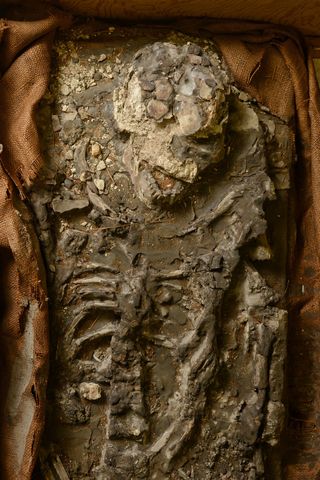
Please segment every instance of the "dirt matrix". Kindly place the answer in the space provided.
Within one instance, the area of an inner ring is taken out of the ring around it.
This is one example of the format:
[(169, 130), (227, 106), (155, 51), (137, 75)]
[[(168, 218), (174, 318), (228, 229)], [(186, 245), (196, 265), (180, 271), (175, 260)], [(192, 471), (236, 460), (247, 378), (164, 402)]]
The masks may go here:
[(47, 420), (41, 457), (42, 470), (48, 478), (114, 480), (144, 479), (249, 480), (280, 477), (278, 446), (284, 419), (283, 390), (287, 316), (283, 302), (286, 284), (287, 214), (293, 146), (292, 135), (288, 126), (236, 88), (215, 46), (210, 41), (170, 32), (111, 27), (104, 32), (90, 36), (73, 34), (55, 44), (56, 59), (51, 84), (38, 116), (47, 166), (30, 196), (48, 270), (50, 298), (52, 353)]

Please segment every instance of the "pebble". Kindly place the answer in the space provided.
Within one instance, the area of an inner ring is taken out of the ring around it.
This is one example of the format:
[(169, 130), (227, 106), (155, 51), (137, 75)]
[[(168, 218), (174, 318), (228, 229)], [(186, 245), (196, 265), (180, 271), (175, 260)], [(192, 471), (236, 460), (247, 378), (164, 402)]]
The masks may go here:
[(94, 80), (97, 81), (101, 80), (102, 78), (102, 74), (100, 72), (96, 72), (94, 75)]
[(152, 99), (148, 104), (147, 109), (149, 115), (153, 118), (157, 120), (161, 119), (162, 117), (168, 113), (169, 109), (167, 105), (162, 102), (161, 101)]
[(159, 303), (163, 304), (164, 303), (168, 303), (172, 301), (172, 295), (168, 289), (163, 289), (160, 294), (158, 298)]
[(199, 94), (202, 99), (207, 100), (211, 99), (212, 97), (212, 88), (206, 84), (206, 83), (202, 81), (201, 84), (199, 91)]
[(211, 62), (209, 58), (207, 56), (203, 56), (202, 59), (202, 65), (206, 67), (207, 67), (211, 66)]
[(89, 206), (89, 202), (88, 199), (80, 199), (76, 200), (68, 199), (61, 199), (57, 197), (52, 201), (52, 207), (54, 211), (54, 212), (64, 214), (62, 213), (66, 213), (87, 208)]
[(78, 79), (74, 78), (72, 78), (70, 82), (70, 86), (72, 90), (74, 90), (78, 87), (79, 83)]
[(199, 56), (202, 54), (202, 50), (200, 46), (194, 44), (190, 44), (188, 48), (188, 52), (189, 54), (193, 54)]
[(95, 185), (98, 189), (100, 191), (104, 190), (105, 186), (105, 181), (102, 179), (95, 179), (93, 180)]
[(173, 79), (175, 83), (179, 83), (180, 80), (183, 74), (182, 71), (178, 70), (175, 73), (174, 71)]
[(246, 102), (250, 100), (250, 98), (248, 94), (246, 93), (241, 91), (239, 95), (239, 99), (242, 101)]
[(65, 158), (68, 160), (72, 160), (73, 158), (73, 154), (72, 150), (68, 150), (65, 155)]
[(82, 382), (79, 387), (80, 395), (87, 400), (91, 401), (95, 401), (100, 399), (102, 395), (101, 385), (91, 382)]
[(72, 53), (74, 54), (71, 54), (71, 58), (73, 63), (79, 63), (79, 58), (77, 54), (76, 53)]
[(71, 112), (66, 112), (62, 114), (61, 115), (61, 123), (63, 127), (65, 123), (69, 121), (74, 121), (76, 119), (77, 115), (77, 111), (73, 111)]
[(65, 84), (64, 83), (61, 87), (60, 91), (62, 95), (66, 96), (69, 95), (70, 91), (70, 88)]
[(98, 59), (98, 61), (99, 63), (105, 61), (107, 57), (106, 54), (101, 54)]
[(151, 92), (155, 89), (155, 85), (154, 82), (146, 80), (141, 80), (140, 83), (141, 87), (144, 91), (148, 91)]
[(168, 317), (169, 313), (169, 312), (168, 308), (167, 308), (162, 305), (161, 304), (160, 311), (161, 316), (165, 318)]
[(52, 127), (54, 132), (56, 132), (60, 131), (62, 127), (59, 119), (58, 115), (52, 115)]
[(93, 157), (95, 157), (99, 156), (101, 152), (101, 148), (99, 144), (98, 143), (94, 143), (91, 147), (91, 153)]
[(202, 62), (202, 58), (199, 56), (194, 54), (190, 54), (188, 55), (190, 63), (194, 65), (200, 65)]
[(99, 171), (101, 171), (105, 169), (106, 167), (106, 165), (104, 161), (102, 159), (98, 164), (96, 168)]
[(64, 182), (65, 187), (67, 188), (71, 188), (73, 186), (74, 182), (70, 179), (65, 179)]
[(207, 78), (206, 80), (205, 78), (205, 82), (209, 87), (214, 88), (218, 85), (217, 84), (216, 82), (213, 78), (211, 79), (212, 78)]
[(170, 83), (167, 79), (160, 79), (155, 82), (156, 84), (156, 99), (165, 101), (169, 99), (173, 91), (173, 89)]
[(91, 176), (92, 175), (88, 172), (86, 171), (82, 171), (84, 172), (81, 172), (79, 178), (81, 182), (85, 182), (89, 180)]

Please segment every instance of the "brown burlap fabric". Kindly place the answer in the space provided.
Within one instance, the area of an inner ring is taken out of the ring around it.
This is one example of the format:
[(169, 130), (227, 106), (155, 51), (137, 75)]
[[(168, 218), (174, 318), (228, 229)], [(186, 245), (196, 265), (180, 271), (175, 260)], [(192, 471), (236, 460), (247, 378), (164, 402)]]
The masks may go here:
[(0, 303), (1, 312), (0, 335), (0, 372), (1, 384), (0, 421), (0, 479), (18, 480), (31, 478), (44, 419), (45, 388), (48, 362), (47, 308), (45, 280), (38, 244), (28, 212), (21, 199), (25, 197), (25, 188), (35, 177), (41, 165), (41, 159), (34, 117), (35, 107), (47, 88), (50, 60), (50, 47), (54, 29), (64, 20), (59, 14), (49, 14), (45, 19), (34, 21), (2, 21), (0, 28), (0, 142), (3, 146), (0, 170), (0, 256), (1, 280)]
[[(41, 259), (31, 221), (22, 200), (27, 198), (26, 187), (31, 184), (39, 171), (42, 162), (34, 119), (34, 108), (45, 91), (48, 80), (52, 31), (65, 20), (55, 12), (40, 20), (29, 22), (3, 20), (0, 30), (0, 67), (2, 74), (0, 81), (0, 142), (3, 146), (0, 177), (0, 251), (2, 290), (0, 299), (2, 312), (0, 336), (1, 387), (0, 462), (1, 478), (8, 480), (30, 479), (37, 453), (43, 421), (48, 352), (46, 292)], [(320, 238), (320, 148), (320, 114), (318, 89), (312, 63), (298, 35), (287, 29), (266, 24), (207, 21), (201, 25), (218, 43), (238, 85), (269, 108), (276, 115), (296, 124), (296, 140), (299, 157), (298, 168), (303, 177), (297, 184), (299, 200), (297, 212), (299, 228), (297, 246), (295, 250), (290, 301), (292, 314), (290, 320), (295, 325), (300, 325), (303, 313), (312, 312), (319, 319), (318, 295), (313, 295), (310, 288), (317, 288), (319, 277), (317, 243)], [(311, 266), (314, 273), (306, 278), (306, 268)], [(293, 336), (299, 331), (293, 328)], [(304, 289), (298, 288), (303, 283)]]

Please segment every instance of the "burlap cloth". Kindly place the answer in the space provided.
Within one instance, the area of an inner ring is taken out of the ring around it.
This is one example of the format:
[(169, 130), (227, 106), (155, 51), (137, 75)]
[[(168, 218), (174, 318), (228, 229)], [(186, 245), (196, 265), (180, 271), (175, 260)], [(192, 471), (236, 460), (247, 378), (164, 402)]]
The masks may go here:
[[(31, 218), (25, 206), (27, 202), (27, 188), (35, 179), (42, 163), (34, 115), (35, 106), (46, 90), (49, 76), (51, 42), (54, 30), (65, 22), (65, 18), (54, 10), (40, 20), (26, 21), (3, 20), (0, 25), (0, 141), (2, 145), (0, 181), (0, 259), (1, 277), (0, 306), (1, 310), (0, 349), (1, 400), (0, 405), (0, 479), (11, 480), (30, 479), (35, 463), (44, 420), (45, 390), (48, 362), (47, 309), (45, 277), (38, 245)], [(214, 38), (221, 49), (238, 85), (270, 109), (273, 113), (295, 124), (298, 157), (296, 186), (298, 199), (296, 213), (299, 228), (291, 267), (290, 306), (291, 337), (298, 335), (301, 322), (306, 314), (319, 321), (319, 283), (318, 244), (320, 237), (320, 119), (319, 94), (311, 57), (299, 35), (291, 30), (267, 24), (212, 21), (204, 22), (202, 28)], [(286, 472), (290, 478), (307, 478), (299, 467), (295, 472), (289, 468)], [(296, 374), (288, 368), (288, 376)]]

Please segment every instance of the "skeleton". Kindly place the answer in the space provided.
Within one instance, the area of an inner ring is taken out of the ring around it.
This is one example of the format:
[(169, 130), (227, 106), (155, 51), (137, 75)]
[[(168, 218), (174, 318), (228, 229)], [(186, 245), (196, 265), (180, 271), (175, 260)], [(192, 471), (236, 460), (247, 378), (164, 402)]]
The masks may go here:
[[(143, 479), (193, 478), (193, 465), (187, 475), (179, 462), (196, 443), (200, 420), (216, 407), (221, 409), (219, 421), (223, 422), (224, 409), (234, 416), (234, 423), (224, 430), (230, 444), (231, 456), (237, 457), (231, 479), (263, 478), (262, 445), (257, 453), (248, 454), (249, 445), (278, 443), (283, 409), (281, 383), (286, 314), (276, 306), (279, 296), (270, 288), (251, 262), (249, 252), (242, 257), (239, 252), (247, 246), (265, 259), (271, 256), (265, 237), (267, 226), (264, 210), (265, 203), (275, 199), (275, 187), (268, 173), (268, 146), (274, 141), (280, 151), (289, 134), (286, 126), (251, 102), (232, 86), (232, 81), (214, 48), (204, 49), (193, 43), (158, 42), (141, 48), (124, 70), (123, 77), (113, 94), (112, 104), (115, 125), (114, 162), (100, 173), (104, 183), (111, 179), (109, 188), (97, 190), (89, 175), (82, 175), (81, 186), (64, 203), (63, 186), (58, 188), (51, 204), (55, 215), (56, 246), (46, 243), (47, 258), (54, 264), (55, 277), (52, 281), (54, 294), (61, 302), (55, 313), (59, 329), (55, 365), (61, 375), (54, 374), (55, 418), (66, 425), (85, 425), (98, 415), (100, 432), (104, 432), (99, 462), (93, 460), (84, 477), (73, 478)], [(235, 278), (242, 278), (236, 300), (239, 329), (248, 327), (243, 353), (253, 363), (248, 372), (250, 387), (235, 401), (213, 398), (212, 393), (222, 361), (217, 338), (224, 327), (223, 306)], [(39, 193), (32, 196), (42, 232), (48, 229), (48, 219)], [(215, 460), (202, 478), (224, 478), (220, 460)], [(223, 443), (213, 426), (210, 443), (216, 458)], [(87, 157), (88, 143), (78, 138), (73, 145)], [(90, 211), (91, 229), (83, 228)], [(243, 424), (250, 433), (247, 437), (240, 432)], [(68, 143), (62, 129), (59, 134), (64, 144)], [(198, 445), (206, 445), (205, 431)], [(120, 203), (116, 188), (123, 191)], [(202, 457), (208, 462), (210, 452)]]

